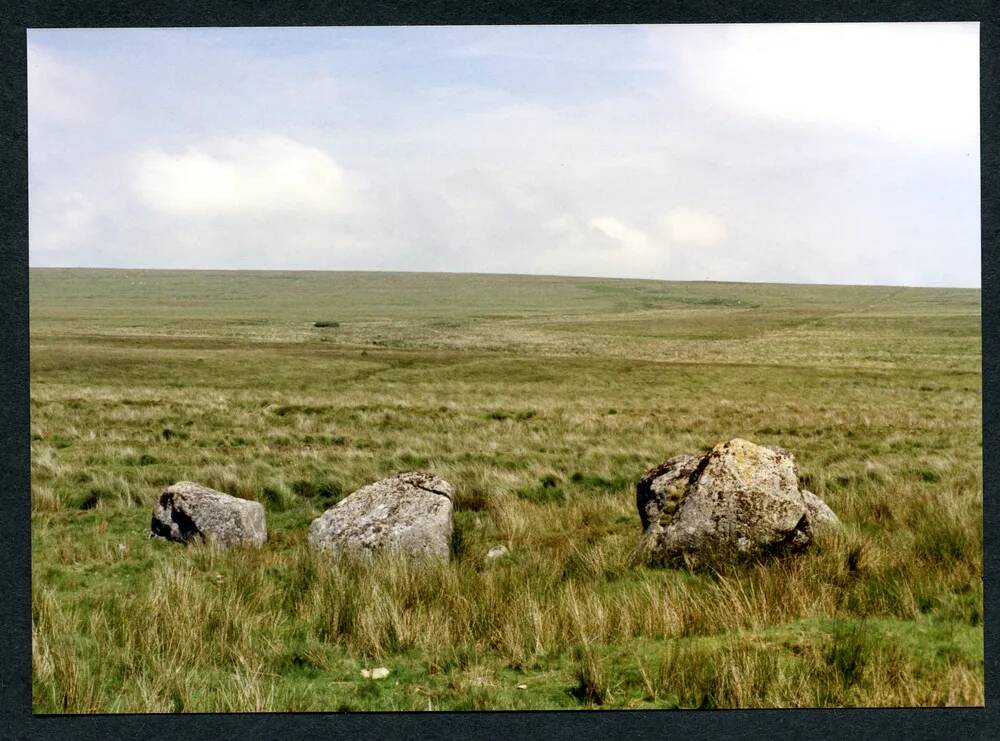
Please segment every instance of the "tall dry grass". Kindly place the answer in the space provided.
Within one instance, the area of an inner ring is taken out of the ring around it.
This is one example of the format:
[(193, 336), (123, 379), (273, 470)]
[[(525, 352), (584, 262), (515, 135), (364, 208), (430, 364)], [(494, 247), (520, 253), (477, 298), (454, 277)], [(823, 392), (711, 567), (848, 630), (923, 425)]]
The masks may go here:
[[(597, 519), (594, 501), (582, 499), (564, 505), (560, 524), (549, 521), (544, 552), (524, 542), (511, 558), (488, 564), (481, 559), (486, 543), (467, 533), (466, 552), (447, 563), (415, 563), (387, 555), (370, 562), (321, 555), (298, 543), (230, 553), (202, 545), (180, 548), (154, 569), (147, 587), (136, 594), (116, 594), (90, 607), (89, 615), (62, 611), (52, 590), (36, 587), (33, 623), (33, 658), (37, 704), (49, 709), (85, 712), (99, 708), (140, 710), (204, 708), (205, 688), (192, 686), (191, 676), (217, 676), (221, 682), (208, 696), (233, 709), (275, 709), (282, 671), (299, 664), (326, 672), (339, 665), (334, 657), (353, 657), (362, 664), (392, 663), (399, 656), (416, 656), (432, 672), (489, 663), (528, 674), (560, 654), (577, 667), (575, 699), (602, 705), (634, 688), (650, 702), (700, 707), (939, 704), (974, 704), (982, 700), (982, 677), (961, 653), (927, 668), (905, 647), (864, 626), (868, 618), (896, 627), (922, 619), (922, 597), (967, 591), (966, 608), (976, 605), (981, 550), (977, 539), (958, 536), (945, 506), (937, 520), (921, 519), (912, 542), (947, 544), (915, 558), (887, 543), (883, 548), (851, 526), (823, 535), (809, 554), (698, 573), (628, 568), (628, 537), (580, 542), (581, 527), (559, 527)], [(640, 660), (642, 681), (616, 690), (621, 660), (603, 657), (610, 647), (660, 639), (663, 655), (654, 666)], [(798, 655), (775, 649), (769, 631), (798, 624), (825, 625)], [(526, 533), (539, 533), (545, 509), (531, 504), (520, 509)], [(905, 523), (929, 504), (922, 498), (894, 506), (894, 517)], [(488, 511), (508, 523), (512, 504), (494, 500)], [(954, 604), (955, 619), (976, 626), (978, 617)], [(842, 632), (839, 619), (854, 631)]]
[[(451, 276), (281, 275), (134, 274), (142, 290), (107, 272), (33, 274), (32, 299), (32, 535), (34, 708), (40, 712), (574, 707), (971, 704), (982, 702), (982, 477), (979, 309), (977, 292)], [(629, 568), (626, 557), (639, 533), (633, 484), (646, 468), (681, 452), (693, 453), (735, 435), (795, 451), (804, 485), (825, 499), (846, 524), (799, 557), (699, 570)], [(397, 471), (430, 468), (457, 486), (452, 562), (423, 569), (387, 558), (368, 565), (316, 557), (303, 543), (309, 521), (355, 488)], [(262, 502), (268, 510), (269, 541), (262, 551), (226, 553), (147, 540), (150, 508), (161, 487), (184, 478)], [(360, 681), (359, 669), (378, 662), (394, 671), (386, 682)], [(512, 555), (487, 566), (482, 555), (501, 542)], [(316, 329), (314, 321), (339, 320), (338, 328)]]

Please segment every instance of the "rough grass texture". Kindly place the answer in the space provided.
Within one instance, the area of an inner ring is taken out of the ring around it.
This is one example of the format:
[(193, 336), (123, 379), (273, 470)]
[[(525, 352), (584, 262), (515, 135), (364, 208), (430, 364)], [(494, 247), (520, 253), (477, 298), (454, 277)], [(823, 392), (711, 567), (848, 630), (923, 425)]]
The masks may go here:
[[(31, 279), (33, 709), (42, 713), (295, 710), (979, 705), (983, 703), (980, 291), (662, 282), (501, 276), (32, 270)], [(806, 486), (828, 502), (846, 524), (799, 557), (756, 562), (719, 571), (629, 568), (626, 559), (641, 530), (633, 486), (645, 469), (679, 453), (696, 453), (734, 435), (794, 451)], [(430, 469), (456, 485), (454, 557), (449, 565), (417, 568), (389, 558), (369, 567), (310, 553), (305, 527), (326, 508), (364, 483), (411, 468)], [(147, 539), (150, 512), (162, 486), (187, 479), (266, 504), (270, 539), (260, 552), (223, 552)], [(360, 668), (390, 667), (387, 680), (362, 679)], [(513, 553), (488, 565), (482, 557), (496, 543)], [(337, 316), (337, 332), (315, 327), (317, 316)]]

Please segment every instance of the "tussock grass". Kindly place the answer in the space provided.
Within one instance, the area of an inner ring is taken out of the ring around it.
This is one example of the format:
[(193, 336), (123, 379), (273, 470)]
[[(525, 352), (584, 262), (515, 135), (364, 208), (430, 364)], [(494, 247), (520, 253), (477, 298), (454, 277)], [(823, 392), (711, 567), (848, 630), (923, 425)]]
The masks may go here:
[[(977, 292), (443, 276), (237, 275), (32, 271), (32, 651), (34, 707), (37, 712), (615, 707), (719, 707), (982, 704), (983, 698), (981, 429)], [(631, 568), (627, 557), (639, 533), (633, 483), (649, 466), (737, 435), (795, 451), (804, 485), (828, 502), (845, 523), (801, 556), (690, 570)], [(429, 468), (456, 485), (455, 538), (451, 563), (414, 565), (387, 556), (367, 564), (315, 554), (304, 543), (308, 522), (352, 490), (390, 473)], [(263, 550), (226, 552), (147, 539), (151, 507), (162, 487), (184, 478), (266, 504), (270, 536)], [(344, 319), (336, 333), (318, 333), (311, 326), (316, 309)], [(361, 667), (390, 666), (387, 680), (361, 680)], [(512, 554), (489, 564), (482, 557), (499, 543)]]

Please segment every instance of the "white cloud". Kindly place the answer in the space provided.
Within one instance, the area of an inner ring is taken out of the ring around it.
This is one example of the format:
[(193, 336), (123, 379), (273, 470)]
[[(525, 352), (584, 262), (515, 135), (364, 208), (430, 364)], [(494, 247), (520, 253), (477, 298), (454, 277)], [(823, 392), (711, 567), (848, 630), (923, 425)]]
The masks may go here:
[(342, 169), (332, 157), (323, 151), (281, 136), (261, 135), (220, 140), (207, 145), (193, 146), (181, 153), (170, 153), (155, 149), (144, 151), (134, 161), (135, 189), (141, 201), (151, 209), (174, 215), (231, 215), (285, 212), (343, 213), (353, 210), (358, 204), (358, 183)]
[(76, 264), (80, 257), (78, 247), (92, 238), (98, 213), (96, 207), (89, 197), (82, 192), (70, 189), (43, 191), (29, 202), (29, 236), (32, 259), (39, 257), (56, 260), (63, 264)]
[(673, 242), (683, 245), (700, 246), (711, 246), (721, 243), (726, 239), (727, 232), (725, 222), (709, 212), (682, 206), (670, 210), (662, 219), (662, 228)]
[[(351, 30), (349, 44), (342, 29), (61, 30), (30, 33), (31, 264), (199, 267), (461, 270), (666, 278), (898, 282), (900, 265), (912, 265), (919, 282), (979, 283), (977, 48), (974, 24), (893, 26), (772, 26), (572, 27), (493, 30), (405, 28)], [(528, 57), (551, 54), (560, 58), (540, 67)], [(478, 53), (474, 65), (456, 55)]]
[(83, 68), (66, 62), (43, 46), (29, 42), (27, 59), (28, 103), (31, 122), (33, 126), (41, 122), (61, 124), (79, 124), (88, 122), (94, 119), (100, 106), (108, 104), (107, 93), (96, 77)]
[(647, 253), (653, 250), (653, 246), (645, 233), (620, 221), (616, 218), (604, 216), (592, 219), (588, 224), (591, 229), (595, 229), (603, 235), (618, 243), (632, 253)]
[(684, 34), (668, 28), (651, 29), (651, 46), (679, 51), (680, 66), (692, 90), (729, 109), (763, 121), (837, 127), (885, 137), (904, 145), (978, 151), (979, 103), (977, 24), (902, 23), (816, 24), (778, 24), (689, 27)]
[(652, 239), (644, 232), (616, 217), (606, 216), (583, 219), (571, 213), (562, 213), (541, 223), (540, 240), (532, 251), (524, 255), (521, 268), (523, 272), (596, 276), (616, 276), (642, 278), (668, 275), (667, 269), (670, 259), (669, 247)]

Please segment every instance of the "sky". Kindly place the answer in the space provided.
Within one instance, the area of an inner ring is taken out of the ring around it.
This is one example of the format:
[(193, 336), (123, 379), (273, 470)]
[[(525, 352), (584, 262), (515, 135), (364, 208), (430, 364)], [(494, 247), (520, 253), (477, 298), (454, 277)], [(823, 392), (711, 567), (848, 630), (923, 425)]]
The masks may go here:
[(542, 274), (696, 280), (980, 287), (979, 156), (979, 29), (976, 23), (846, 24), (28, 30), (29, 190), (29, 262), (30, 266), (213, 269), (394, 270)]

